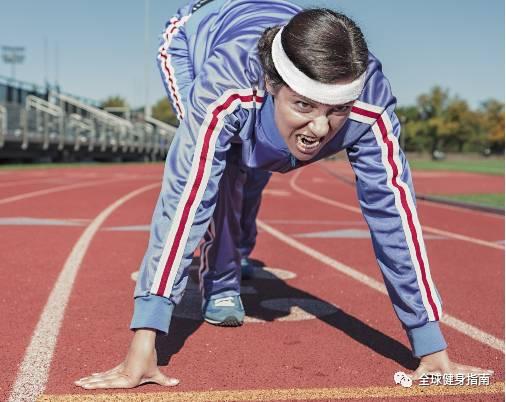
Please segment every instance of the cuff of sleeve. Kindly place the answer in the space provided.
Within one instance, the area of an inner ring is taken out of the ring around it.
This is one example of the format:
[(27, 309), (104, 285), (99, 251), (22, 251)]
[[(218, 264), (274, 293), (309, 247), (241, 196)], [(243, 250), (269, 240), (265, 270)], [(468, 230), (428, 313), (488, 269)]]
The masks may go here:
[(413, 356), (420, 357), (446, 349), (447, 345), (440, 329), (439, 322), (437, 321), (430, 321), (420, 327), (408, 329), (406, 330), (412, 349)]
[(168, 334), (172, 313), (175, 305), (167, 298), (161, 296), (151, 295), (141, 296), (135, 298), (134, 307), (134, 311), (130, 327), (131, 330), (145, 328), (155, 329), (165, 334)]

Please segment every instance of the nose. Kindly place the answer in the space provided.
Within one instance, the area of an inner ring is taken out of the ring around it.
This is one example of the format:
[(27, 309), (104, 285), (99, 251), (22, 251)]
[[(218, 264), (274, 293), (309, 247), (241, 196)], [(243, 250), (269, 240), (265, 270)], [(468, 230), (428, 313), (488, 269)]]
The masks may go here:
[(308, 126), (312, 133), (318, 137), (322, 137), (326, 135), (329, 131), (329, 121), (326, 115), (321, 115), (317, 117), (310, 121)]

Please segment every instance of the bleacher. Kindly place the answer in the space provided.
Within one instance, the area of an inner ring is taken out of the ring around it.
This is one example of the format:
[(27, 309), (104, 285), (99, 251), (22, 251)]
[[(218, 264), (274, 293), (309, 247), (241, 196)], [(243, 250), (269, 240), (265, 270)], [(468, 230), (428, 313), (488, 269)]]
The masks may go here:
[(100, 108), (95, 101), (62, 92), (57, 88), (42, 88), (32, 84), (16, 81), (0, 76), (0, 162), (19, 161), (115, 161), (164, 160), (176, 128), (142, 113), (129, 113), (129, 119), (114, 114)]

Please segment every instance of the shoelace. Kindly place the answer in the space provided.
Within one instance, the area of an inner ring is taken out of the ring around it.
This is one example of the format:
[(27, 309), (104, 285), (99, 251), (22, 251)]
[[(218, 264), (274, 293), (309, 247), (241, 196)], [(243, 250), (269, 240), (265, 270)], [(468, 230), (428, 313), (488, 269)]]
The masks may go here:
[(234, 307), (235, 305), (233, 296), (228, 296), (230, 297), (225, 297), (217, 299), (214, 300), (214, 305), (218, 307)]

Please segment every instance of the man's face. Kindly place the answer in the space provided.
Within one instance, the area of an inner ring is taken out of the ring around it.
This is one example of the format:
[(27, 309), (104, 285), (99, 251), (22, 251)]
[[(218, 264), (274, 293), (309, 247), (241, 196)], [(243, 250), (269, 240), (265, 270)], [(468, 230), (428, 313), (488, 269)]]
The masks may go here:
[(331, 140), (344, 125), (350, 113), (353, 101), (342, 105), (327, 105), (316, 102), (298, 94), (285, 85), (275, 91), (271, 86), (267, 84), (267, 88), (274, 98), (275, 120), (278, 129), (293, 156), (302, 161), (306, 161), (316, 156), (323, 146)]

